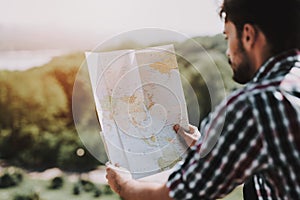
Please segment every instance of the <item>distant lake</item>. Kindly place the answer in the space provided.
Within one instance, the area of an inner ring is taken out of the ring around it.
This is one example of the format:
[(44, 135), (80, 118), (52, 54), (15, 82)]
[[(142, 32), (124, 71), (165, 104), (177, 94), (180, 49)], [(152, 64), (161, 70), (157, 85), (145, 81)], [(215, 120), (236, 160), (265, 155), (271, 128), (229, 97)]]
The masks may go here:
[(53, 57), (62, 55), (67, 53), (71, 51), (63, 50), (54, 50), (50, 49), (52, 50), (28, 50), (6, 51), (0, 51), (0, 70), (22, 70), (20, 71), (26, 70), (30, 68), (40, 66), (49, 62)]

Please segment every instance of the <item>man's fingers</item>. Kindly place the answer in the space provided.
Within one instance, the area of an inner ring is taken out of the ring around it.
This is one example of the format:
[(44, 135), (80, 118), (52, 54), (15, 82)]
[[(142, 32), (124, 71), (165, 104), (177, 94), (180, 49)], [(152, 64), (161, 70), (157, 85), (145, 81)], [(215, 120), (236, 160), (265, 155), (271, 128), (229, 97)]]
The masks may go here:
[(197, 132), (197, 127), (193, 126), (194, 125), (189, 125), (189, 130), (185, 130), (179, 125), (177, 124), (173, 126), (174, 131), (177, 133), (180, 131), (184, 131), (186, 135), (187, 134), (194, 134), (195, 132), (196, 130)]
[(189, 125), (189, 130), (184, 130), (180, 125), (176, 124), (173, 128), (179, 136), (180, 135), (183, 138), (188, 146), (191, 146), (195, 144), (196, 142), (200, 137), (200, 132), (199, 132), (197, 127), (192, 125)]
[(176, 125), (173, 126), (174, 131), (177, 133), (180, 127), (177, 123)]
[(112, 168), (111, 165), (107, 165), (106, 168), (106, 178), (109, 179), (107, 180), (112, 179), (116, 177), (116, 173), (115, 169)]
[(188, 133), (181, 127), (180, 127), (177, 132), (177, 134), (178, 134), (185, 139), (189, 137), (189, 133)]
[(185, 132), (183, 128), (180, 128), (177, 133), (178, 134), (183, 138), (188, 146), (192, 146), (195, 142), (193, 137), (192, 139), (192, 135), (189, 133), (186, 132), (186, 130)]
[(185, 131), (180, 125), (176, 124), (176, 126), (175, 124), (173, 128), (175, 132), (181, 135), (188, 134), (188, 131)]
[(177, 124), (173, 126), (174, 131), (177, 133), (180, 131), (184, 131), (184, 132), (188, 133), (191, 131), (189, 130), (185, 130), (178, 124)]
[(195, 126), (189, 125), (189, 133), (194, 134), (195, 133), (195, 129), (197, 129)]
[(111, 168), (107, 167), (106, 170), (106, 177), (107, 179), (112, 178), (112, 176), (113, 170)]

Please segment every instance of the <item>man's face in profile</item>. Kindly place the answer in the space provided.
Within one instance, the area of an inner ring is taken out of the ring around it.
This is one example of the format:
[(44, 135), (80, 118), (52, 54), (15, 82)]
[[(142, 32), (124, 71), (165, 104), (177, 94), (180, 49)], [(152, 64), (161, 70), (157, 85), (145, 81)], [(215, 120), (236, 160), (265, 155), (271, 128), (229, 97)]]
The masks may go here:
[(229, 61), (229, 65), (230, 64), (233, 71), (233, 79), (237, 82), (242, 84), (246, 83), (251, 80), (251, 79), (253, 75), (253, 71), (251, 68), (248, 55), (244, 48), (241, 38), (237, 32), (236, 27), (231, 21), (227, 21), (225, 22), (224, 31), (225, 37), (228, 42), (228, 47), (226, 53), (228, 57)]

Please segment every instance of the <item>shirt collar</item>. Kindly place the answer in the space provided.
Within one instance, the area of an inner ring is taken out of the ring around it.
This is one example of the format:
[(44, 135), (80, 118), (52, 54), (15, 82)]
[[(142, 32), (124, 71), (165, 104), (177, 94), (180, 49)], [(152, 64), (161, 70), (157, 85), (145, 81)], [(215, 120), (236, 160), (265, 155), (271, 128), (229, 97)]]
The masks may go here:
[(253, 83), (260, 81), (273, 71), (278, 69), (273, 66), (280, 65), (286, 61), (294, 62), (296, 61), (300, 62), (300, 50), (298, 49), (293, 49), (288, 51), (287, 51), (280, 54), (276, 56), (269, 58), (259, 69), (256, 73), (252, 80)]

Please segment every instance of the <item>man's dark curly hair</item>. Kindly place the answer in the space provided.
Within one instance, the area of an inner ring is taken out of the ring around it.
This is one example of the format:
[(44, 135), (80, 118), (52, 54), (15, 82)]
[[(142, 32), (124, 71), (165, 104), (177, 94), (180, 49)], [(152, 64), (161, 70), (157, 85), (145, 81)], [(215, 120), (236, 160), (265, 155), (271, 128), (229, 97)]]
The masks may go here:
[(286, 50), (294, 48), (300, 48), (300, 0), (224, 0), (219, 13), (221, 18), (225, 18), (225, 21), (230, 21), (235, 24), (238, 34), (240, 38), (244, 25), (244, 24), (248, 23), (254, 25), (260, 29), (265, 35), (269, 44), (271, 45), (271, 50), (273, 54), (279, 53)]

